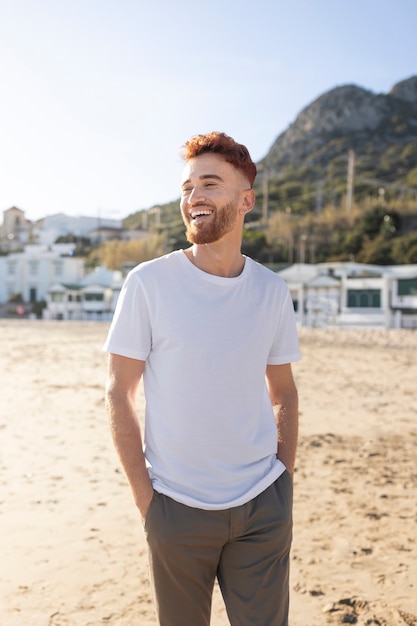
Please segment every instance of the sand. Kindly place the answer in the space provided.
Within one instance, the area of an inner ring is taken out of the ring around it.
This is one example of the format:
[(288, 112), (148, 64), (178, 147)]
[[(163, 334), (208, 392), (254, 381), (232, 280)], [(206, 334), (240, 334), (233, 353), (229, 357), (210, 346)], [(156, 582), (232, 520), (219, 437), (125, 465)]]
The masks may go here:
[[(146, 550), (141, 522), (133, 504), (108, 433), (103, 404), (106, 357), (100, 350), (109, 325), (93, 323), (0, 320), (1, 370), (0, 447), (0, 626), (155, 626), (147, 576)], [(417, 331), (300, 330), (303, 360), (293, 366), (300, 396), (300, 440), (295, 478), (294, 531), (291, 578), (291, 626), (321, 626), (329, 624), (417, 625)], [(212, 625), (227, 626), (228, 622), (217, 588), (214, 595)], [(144, 396), (141, 392), (138, 404), (141, 411)]]

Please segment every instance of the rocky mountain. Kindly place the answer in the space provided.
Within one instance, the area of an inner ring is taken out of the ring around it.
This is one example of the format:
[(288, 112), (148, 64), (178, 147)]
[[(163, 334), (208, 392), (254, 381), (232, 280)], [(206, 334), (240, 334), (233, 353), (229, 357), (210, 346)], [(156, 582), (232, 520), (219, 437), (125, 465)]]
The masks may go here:
[(257, 185), (261, 186), (264, 170), (268, 170), (271, 189), (270, 203), (277, 205), (294, 199), (295, 209), (303, 211), (309, 208), (307, 198), (312, 195), (319, 182), (322, 187), (321, 193), (329, 192), (341, 195), (346, 191), (347, 164), (349, 151), (354, 151), (355, 195), (361, 196), (373, 193), (382, 186), (388, 190), (415, 195), (417, 191), (417, 75), (395, 85), (388, 94), (377, 94), (355, 85), (338, 86), (322, 95), (302, 110), (294, 121), (274, 142), (268, 154), (260, 164), (260, 176)]
[[(413, 76), (396, 84), (388, 94), (376, 94), (371, 91), (355, 85), (338, 86), (323, 94), (302, 110), (291, 125), (277, 137), (265, 158), (258, 163), (259, 172), (255, 186), (257, 199), (256, 209), (248, 215), (248, 220), (256, 223), (263, 214), (265, 177), (268, 181), (268, 211), (291, 209), (292, 214), (304, 214), (317, 211), (327, 205), (343, 207), (347, 189), (349, 154), (354, 155), (352, 166), (352, 188), (353, 202), (362, 203), (370, 197), (377, 198), (383, 193), (384, 202), (399, 198), (406, 203), (410, 199), (415, 207), (417, 196), (417, 76)], [(178, 200), (159, 207), (162, 223), (167, 224), (178, 224), (178, 232), (183, 231), (182, 222), (178, 213)], [(142, 211), (138, 211), (124, 220), (126, 226), (133, 227), (142, 225)]]

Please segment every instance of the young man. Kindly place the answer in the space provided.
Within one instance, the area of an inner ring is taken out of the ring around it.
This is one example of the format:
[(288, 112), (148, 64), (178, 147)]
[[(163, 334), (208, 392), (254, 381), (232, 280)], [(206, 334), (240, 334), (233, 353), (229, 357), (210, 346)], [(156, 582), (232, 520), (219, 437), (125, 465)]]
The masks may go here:
[[(127, 276), (104, 349), (110, 353), (106, 403), (113, 439), (142, 518), (149, 549), (151, 580), (159, 625), (164, 626), (209, 626), (213, 586), (218, 578), (231, 626), (288, 626), (289, 575), (289, 554), (292, 535), (292, 483), (298, 424), (297, 394), (290, 363), (300, 358), (291, 295), (279, 276), (240, 253), (244, 215), (253, 208), (256, 168), (246, 148), (221, 132), (195, 136), (185, 144), (184, 158), (186, 163), (182, 184), (181, 211), (191, 247), (139, 265)], [(144, 447), (135, 407), (136, 390), (143, 374), (146, 402)]]

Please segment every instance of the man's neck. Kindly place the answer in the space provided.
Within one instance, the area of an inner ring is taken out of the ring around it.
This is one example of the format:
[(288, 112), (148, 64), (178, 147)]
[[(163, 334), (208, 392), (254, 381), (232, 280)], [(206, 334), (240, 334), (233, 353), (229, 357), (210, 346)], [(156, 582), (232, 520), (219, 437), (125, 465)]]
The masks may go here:
[(216, 242), (212, 244), (195, 244), (184, 251), (188, 259), (198, 268), (207, 273), (218, 276), (229, 278), (238, 276), (242, 273), (245, 263), (245, 259), (240, 250), (241, 249), (230, 250), (226, 243), (220, 242)]

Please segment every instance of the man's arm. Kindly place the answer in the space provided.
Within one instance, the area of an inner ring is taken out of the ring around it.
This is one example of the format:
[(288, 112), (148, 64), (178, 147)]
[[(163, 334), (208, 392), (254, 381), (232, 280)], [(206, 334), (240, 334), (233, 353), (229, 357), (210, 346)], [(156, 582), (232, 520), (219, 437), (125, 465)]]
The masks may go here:
[(137, 360), (113, 354), (109, 354), (105, 402), (111, 433), (116, 449), (129, 482), (135, 502), (143, 519), (145, 518), (153, 495), (153, 490), (146, 466), (143, 450), (142, 438), (136, 408), (136, 394), (145, 366), (145, 361)]
[(293, 474), (294, 468), (298, 434), (298, 396), (292, 373), (291, 364), (285, 364), (283, 365), (267, 365), (266, 376), (268, 388), (278, 429), (278, 451), (277, 456), (285, 465), (289, 473)]

